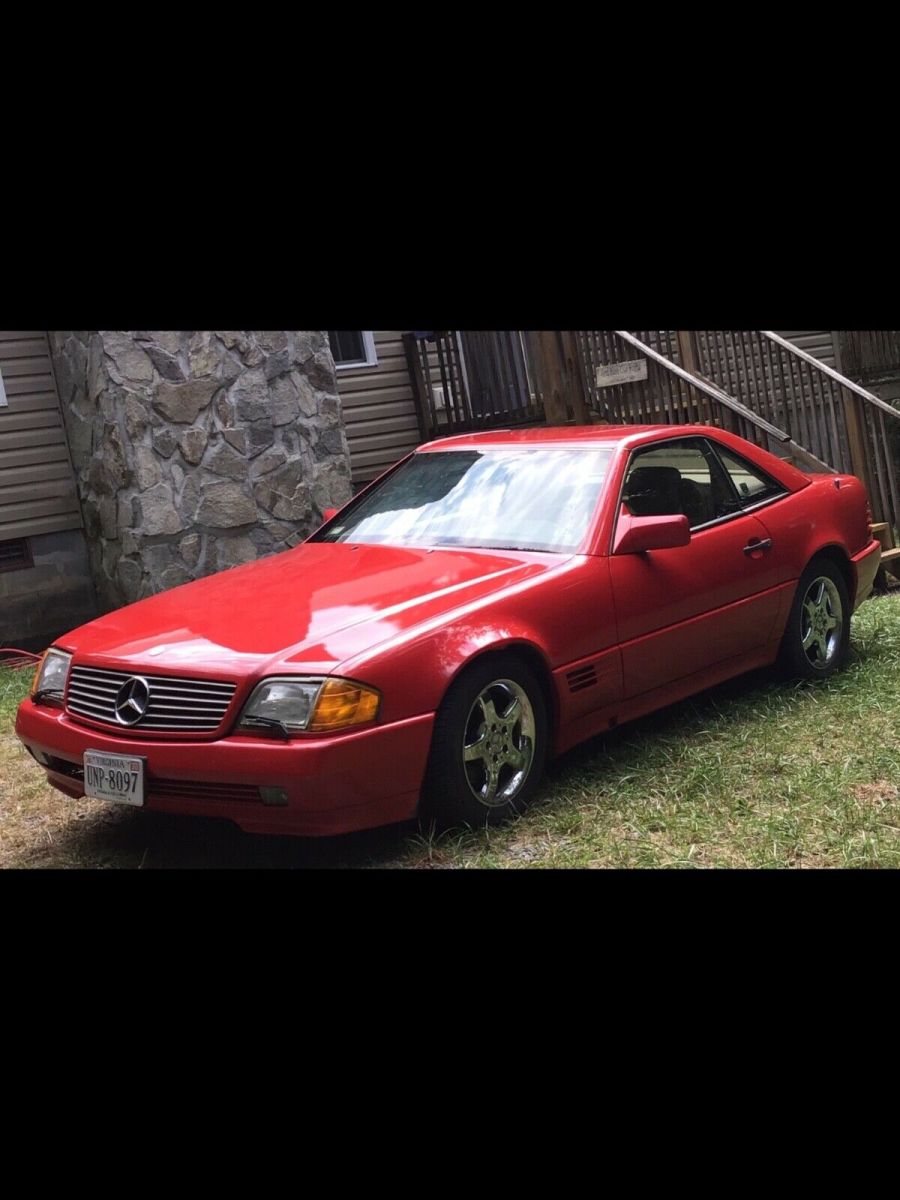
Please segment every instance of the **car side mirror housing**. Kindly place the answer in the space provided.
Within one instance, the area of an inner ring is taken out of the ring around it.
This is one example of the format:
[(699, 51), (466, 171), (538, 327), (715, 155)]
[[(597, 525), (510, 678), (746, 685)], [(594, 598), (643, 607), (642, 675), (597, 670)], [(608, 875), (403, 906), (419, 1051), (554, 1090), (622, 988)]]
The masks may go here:
[(333, 507), (330, 507), (322, 510), (323, 523), (331, 520), (335, 516), (336, 516), (339, 510)]
[(651, 551), (682, 547), (690, 544), (691, 536), (689, 520), (686, 515), (673, 515), (638, 517), (623, 513), (618, 520), (613, 551), (614, 555), (637, 554)]

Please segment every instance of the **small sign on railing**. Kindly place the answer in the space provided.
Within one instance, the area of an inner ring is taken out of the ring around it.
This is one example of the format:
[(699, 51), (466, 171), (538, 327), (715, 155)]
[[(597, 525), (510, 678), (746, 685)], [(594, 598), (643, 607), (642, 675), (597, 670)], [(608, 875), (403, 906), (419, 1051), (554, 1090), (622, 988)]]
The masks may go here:
[(648, 379), (648, 365), (647, 360), (642, 358), (638, 360), (632, 360), (596, 367), (596, 384), (598, 388), (603, 388), (631, 382), (643, 381)]
[(0, 370), (0, 408), (7, 407), (8, 403), (3, 382), (2, 370)]

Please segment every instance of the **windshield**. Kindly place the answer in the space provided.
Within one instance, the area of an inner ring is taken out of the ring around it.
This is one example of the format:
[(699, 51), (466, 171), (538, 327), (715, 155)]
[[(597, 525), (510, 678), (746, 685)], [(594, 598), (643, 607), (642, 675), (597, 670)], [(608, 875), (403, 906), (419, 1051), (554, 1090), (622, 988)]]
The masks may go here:
[(585, 537), (603, 485), (612, 451), (607, 448), (517, 448), (417, 453), (382, 484), (314, 539), (319, 541), (528, 550), (562, 553), (576, 551)]

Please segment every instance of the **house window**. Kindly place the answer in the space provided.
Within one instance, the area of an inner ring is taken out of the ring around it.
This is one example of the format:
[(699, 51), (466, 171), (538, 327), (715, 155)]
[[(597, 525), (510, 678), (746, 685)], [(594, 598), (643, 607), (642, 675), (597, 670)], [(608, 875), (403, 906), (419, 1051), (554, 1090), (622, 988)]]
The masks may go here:
[(0, 540), (0, 572), (18, 570), (33, 567), (33, 561), (30, 546), (28, 539)]
[(0, 371), (0, 408), (7, 407), (8, 403), (3, 380), (2, 371)]
[(338, 370), (343, 370), (377, 365), (373, 331), (329, 331), (329, 338), (335, 365)]

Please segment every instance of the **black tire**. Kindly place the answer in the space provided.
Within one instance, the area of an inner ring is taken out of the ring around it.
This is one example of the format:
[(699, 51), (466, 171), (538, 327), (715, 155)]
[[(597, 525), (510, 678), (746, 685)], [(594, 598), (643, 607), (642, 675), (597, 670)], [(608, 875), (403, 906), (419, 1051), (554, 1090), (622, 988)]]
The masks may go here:
[[(810, 680), (826, 679), (840, 669), (846, 659), (849, 648), (851, 613), (847, 584), (842, 572), (829, 558), (816, 558), (808, 565), (799, 582), (781, 647), (780, 662), (786, 673), (792, 676)], [(829, 629), (829, 624), (837, 617), (840, 626)]]
[[(497, 824), (522, 811), (538, 787), (546, 759), (548, 730), (546, 706), (541, 686), (530, 669), (515, 653), (502, 653), (479, 660), (452, 684), (438, 710), (420, 808), (420, 824), (426, 828), (445, 828), (461, 825), (480, 827)], [(492, 795), (491, 770), (497, 773)], [(488, 719), (487, 713), (494, 712), (496, 719)], [(508, 722), (502, 714), (513, 713)]]

